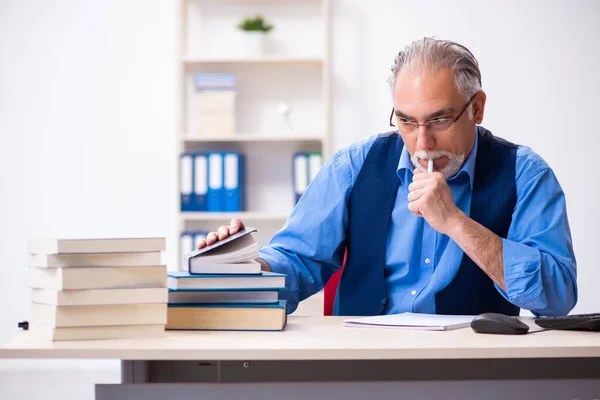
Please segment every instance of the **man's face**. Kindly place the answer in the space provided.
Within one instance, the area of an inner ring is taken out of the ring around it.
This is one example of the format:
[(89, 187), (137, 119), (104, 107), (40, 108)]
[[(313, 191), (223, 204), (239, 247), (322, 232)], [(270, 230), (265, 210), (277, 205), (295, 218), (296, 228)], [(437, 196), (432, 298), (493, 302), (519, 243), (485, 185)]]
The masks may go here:
[(397, 76), (393, 91), (394, 108), (400, 133), (414, 164), (422, 170), (427, 171), (428, 158), (434, 158), (434, 171), (441, 171), (448, 178), (454, 175), (460, 168), (472, 149), (475, 137), (475, 125), (482, 120), (485, 101), (485, 93), (479, 92), (473, 101), (473, 119), (469, 119), (468, 112), (463, 113), (459, 120), (443, 132), (433, 132), (427, 127), (420, 127), (409, 133), (403, 132), (401, 119), (422, 124), (440, 118), (456, 118), (467, 102), (459, 93), (455, 83), (454, 75), (450, 69), (442, 69), (431, 75), (419, 71), (411, 72), (400, 71)]

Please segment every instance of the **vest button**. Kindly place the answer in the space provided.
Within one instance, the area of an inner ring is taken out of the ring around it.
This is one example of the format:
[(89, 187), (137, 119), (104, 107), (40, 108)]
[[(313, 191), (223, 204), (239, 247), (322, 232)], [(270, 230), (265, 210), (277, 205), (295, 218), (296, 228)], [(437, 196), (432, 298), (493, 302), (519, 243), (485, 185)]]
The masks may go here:
[(388, 300), (386, 299), (388, 298), (383, 298), (381, 301), (381, 305), (386, 305)]

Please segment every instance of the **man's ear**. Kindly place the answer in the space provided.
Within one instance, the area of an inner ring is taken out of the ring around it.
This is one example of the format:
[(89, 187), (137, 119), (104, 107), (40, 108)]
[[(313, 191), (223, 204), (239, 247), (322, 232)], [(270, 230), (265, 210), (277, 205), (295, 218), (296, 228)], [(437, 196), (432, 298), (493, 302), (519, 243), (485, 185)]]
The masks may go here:
[(477, 95), (473, 102), (473, 119), (476, 124), (480, 124), (483, 120), (485, 106), (486, 100), (486, 94), (482, 89)]

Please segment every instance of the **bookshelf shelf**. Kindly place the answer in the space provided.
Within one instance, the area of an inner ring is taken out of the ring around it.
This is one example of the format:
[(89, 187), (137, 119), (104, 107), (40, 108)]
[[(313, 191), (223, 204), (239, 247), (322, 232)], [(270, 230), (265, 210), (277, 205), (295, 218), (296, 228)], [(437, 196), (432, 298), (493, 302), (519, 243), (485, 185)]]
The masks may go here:
[[(253, 222), (260, 221), (284, 221), (288, 218), (288, 213), (278, 213), (254, 211), (248, 212), (184, 212), (180, 213), (180, 218), (185, 221), (207, 221), (212, 222), (225, 220), (229, 221), (233, 218), (239, 218), (243, 221)], [(217, 229), (216, 225), (213, 229)]]
[(322, 64), (326, 61), (323, 57), (300, 56), (261, 56), (259, 57), (183, 57), (182, 62), (187, 65), (216, 64)]
[(182, 140), (189, 143), (217, 143), (222, 142), (226, 143), (235, 142), (306, 142), (322, 143), (324, 137), (303, 135), (281, 135), (259, 134), (249, 134), (241, 133), (233, 136), (208, 136), (204, 137), (192, 136), (185, 134), (183, 135)]

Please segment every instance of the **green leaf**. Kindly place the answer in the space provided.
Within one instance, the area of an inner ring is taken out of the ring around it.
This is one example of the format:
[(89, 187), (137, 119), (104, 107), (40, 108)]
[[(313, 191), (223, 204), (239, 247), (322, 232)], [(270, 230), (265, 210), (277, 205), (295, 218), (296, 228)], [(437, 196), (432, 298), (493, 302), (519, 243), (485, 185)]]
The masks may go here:
[(265, 23), (264, 17), (260, 15), (256, 15), (255, 17), (249, 17), (244, 19), (237, 25), (238, 29), (245, 31), (257, 31), (267, 33), (271, 31), (275, 27), (271, 24)]

